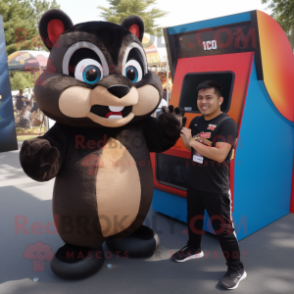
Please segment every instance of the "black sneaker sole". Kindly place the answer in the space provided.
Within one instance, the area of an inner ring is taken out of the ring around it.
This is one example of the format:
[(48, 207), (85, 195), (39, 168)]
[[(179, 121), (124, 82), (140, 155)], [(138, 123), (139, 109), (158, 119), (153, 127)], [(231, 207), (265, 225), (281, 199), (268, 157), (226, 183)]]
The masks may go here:
[(202, 258), (204, 255), (203, 251), (199, 252), (201, 253), (195, 254), (190, 256), (185, 258), (186, 259), (179, 260), (181, 259), (176, 260), (178, 259), (174, 259), (175, 262), (183, 262), (194, 259)]
[(240, 281), (244, 280), (247, 276), (247, 274), (245, 270), (242, 276), (239, 280), (237, 284), (233, 287), (229, 288), (226, 287), (221, 284), (220, 285), (224, 288), (229, 290), (236, 289), (238, 286), (240, 282)]

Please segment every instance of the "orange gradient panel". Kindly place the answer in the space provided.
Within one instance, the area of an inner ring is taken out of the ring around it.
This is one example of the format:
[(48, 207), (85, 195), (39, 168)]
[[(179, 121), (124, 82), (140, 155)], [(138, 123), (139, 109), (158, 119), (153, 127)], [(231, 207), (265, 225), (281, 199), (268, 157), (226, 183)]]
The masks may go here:
[(294, 70), (294, 58), (291, 46), (286, 35), (278, 23), (268, 15), (257, 10), (257, 15), (262, 63), (264, 82), (267, 90), (271, 99), (278, 110), (284, 117), (293, 122), (294, 122), (294, 105), (293, 92)]
[[(182, 89), (184, 78), (187, 73), (210, 73), (217, 72), (217, 73), (230, 71), (235, 74), (233, 89), (229, 111), (227, 113), (236, 123), (239, 128), (240, 121), (245, 97), (253, 60), (254, 54), (253, 52), (244, 53), (221, 55), (187, 58), (178, 60), (177, 66), (174, 78), (174, 83), (170, 101), (170, 105), (178, 106)], [(192, 119), (202, 114), (186, 113), (187, 121), (186, 127), (188, 127)], [(173, 148), (174, 149), (186, 150), (184, 147), (181, 139), (180, 138)], [(195, 84), (195, 99), (197, 99), (196, 86)]]

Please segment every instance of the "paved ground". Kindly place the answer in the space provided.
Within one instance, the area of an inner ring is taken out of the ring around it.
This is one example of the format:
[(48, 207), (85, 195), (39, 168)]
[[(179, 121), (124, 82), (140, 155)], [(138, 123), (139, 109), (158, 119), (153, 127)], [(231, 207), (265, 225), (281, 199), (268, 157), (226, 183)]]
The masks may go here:
[[(185, 224), (150, 210), (146, 220), (159, 234), (162, 243), (154, 256), (148, 259), (126, 259), (108, 255), (104, 266), (96, 275), (81, 281), (64, 281), (55, 276), (50, 269), (49, 262), (45, 260), (44, 266), (24, 257), (33, 258), (26, 250), (28, 245), (38, 242), (49, 245), (54, 253), (63, 243), (59, 236), (53, 232), (52, 222), (51, 197), (54, 182), (40, 183), (30, 180), (23, 172), (18, 161), (19, 151), (0, 153), (0, 230), (1, 234), (0, 281), (0, 294), (37, 294), (41, 293), (50, 294), (65, 293), (72, 294), (97, 293), (130, 294), (169, 293), (206, 294), (226, 292), (216, 284), (225, 272), (226, 268), (217, 239), (212, 235), (206, 233), (203, 237), (203, 248), (205, 252), (205, 257), (201, 259), (178, 264), (169, 260), (170, 254), (185, 244), (187, 238)], [(233, 293), (239, 293), (268, 294), (272, 293), (283, 294), (294, 294), (294, 214), (289, 214), (252, 235), (240, 241), (240, 248), (248, 276)], [(39, 265), (39, 269), (44, 271), (36, 271)], [(105, 245), (105, 251), (109, 251)], [(34, 278), (39, 279), (35, 283)]]

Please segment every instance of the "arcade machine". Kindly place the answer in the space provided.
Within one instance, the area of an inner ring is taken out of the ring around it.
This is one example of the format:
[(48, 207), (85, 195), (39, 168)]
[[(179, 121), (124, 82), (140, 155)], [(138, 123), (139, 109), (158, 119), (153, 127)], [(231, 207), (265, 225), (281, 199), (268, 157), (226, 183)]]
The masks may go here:
[[(238, 141), (234, 157), (230, 164), (230, 171), (233, 218), (237, 236), (239, 240), (249, 235), (291, 212), (294, 213), (294, 192), (292, 188), (294, 118), (294, 99), (293, 95), (294, 65), (293, 53), (287, 37), (277, 22), (265, 13), (258, 10), (164, 29), (173, 80), (173, 88), (170, 104), (185, 108), (188, 127), (193, 117), (200, 115), (195, 91), (198, 84), (207, 79), (214, 79), (219, 81), (223, 88), (224, 103), (222, 105), (222, 111), (227, 113), (238, 125)], [(188, 168), (187, 164), (190, 158), (190, 152), (186, 150), (180, 138), (174, 147), (162, 154), (152, 155), (155, 187), (152, 207), (156, 211), (180, 220), (186, 222), (186, 193)], [(204, 223), (204, 230), (214, 233), (207, 214)]]
[(2, 16), (0, 14), (0, 152), (10, 151), (18, 149), (16, 135), (15, 124), (11, 91), (8, 68), (7, 59), (5, 39), (4, 33), (3, 20)]

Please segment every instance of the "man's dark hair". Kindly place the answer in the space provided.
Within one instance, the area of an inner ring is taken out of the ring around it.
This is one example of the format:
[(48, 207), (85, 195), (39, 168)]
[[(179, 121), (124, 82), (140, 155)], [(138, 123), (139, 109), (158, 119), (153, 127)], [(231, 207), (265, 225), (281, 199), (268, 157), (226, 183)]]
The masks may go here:
[(197, 92), (197, 97), (200, 90), (204, 90), (213, 88), (215, 90), (215, 94), (219, 97), (222, 97), (222, 88), (220, 84), (217, 81), (213, 80), (207, 80), (202, 82), (198, 85), (198, 86), (196, 90)]

